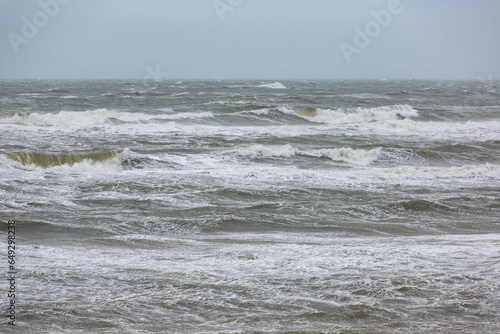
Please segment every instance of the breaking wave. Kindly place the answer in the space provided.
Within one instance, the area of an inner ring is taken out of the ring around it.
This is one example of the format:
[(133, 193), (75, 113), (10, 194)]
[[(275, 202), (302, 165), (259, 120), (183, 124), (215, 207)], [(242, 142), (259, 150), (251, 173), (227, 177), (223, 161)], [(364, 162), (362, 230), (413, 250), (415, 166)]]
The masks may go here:
[(28, 152), (22, 152), (6, 153), (0, 154), (0, 161), (18, 168), (30, 170), (45, 169), (70, 169), (76, 171), (85, 171), (91, 169), (115, 170), (128, 165), (133, 164), (134, 159), (131, 157), (131, 153), (129, 149), (125, 149), (120, 151), (116, 151), (98, 152), (85, 154), (67, 153), (50, 153)]
[(479, 137), (490, 134), (494, 137), (498, 138), (498, 131), (500, 131), (500, 121), (470, 121), (462, 123), (440, 122), (431, 121), (427, 122), (419, 122), (409, 119), (405, 119), (403, 120), (390, 120), (385, 122), (377, 123), (349, 124), (348, 128), (361, 131), (366, 131), (378, 133), (394, 133), (403, 134), (407, 133), (411, 134), (420, 133), (438, 133), (442, 136), (447, 136), (451, 134), (468, 135)]
[(45, 127), (49, 127), (63, 131), (68, 131), (84, 129), (99, 128), (111, 126), (116, 126), (124, 124), (135, 124), (154, 123), (160, 121), (167, 121), (183, 119), (194, 119), (214, 116), (211, 112), (187, 112), (163, 114), (152, 114), (125, 112), (105, 109), (97, 109), (82, 112), (68, 111), (61, 111), (57, 113), (36, 113), (14, 114), (5, 114), (0, 117), (0, 124), (3, 123), (26, 126)]
[(248, 113), (253, 113), (259, 115), (266, 115), (276, 112), (288, 115), (296, 116), (311, 122), (329, 124), (365, 123), (365, 122), (403, 119), (411, 117), (418, 117), (418, 111), (408, 105), (394, 105), (392, 106), (386, 106), (370, 108), (340, 109), (324, 109), (311, 107), (305, 108), (295, 108), (291, 109), (283, 106), (275, 108), (270, 108), (248, 111)]
[(279, 82), (273, 82), (275, 83), (271, 83), (263, 84), (256, 87), (264, 88), (279, 89), (286, 89), (286, 87), (282, 84)]
[(459, 167), (455, 166), (451, 167), (430, 167), (402, 166), (387, 168), (373, 168), (350, 170), (321, 170), (301, 169), (285, 167), (276, 167), (259, 169), (233, 170), (214, 170), (209, 173), (214, 175), (221, 174), (228, 176), (232, 174), (239, 177), (259, 177), (265, 179), (270, 178), (274, 179), (281, 178), (287, 180), (292, 179), (307, 179), (316, 181), (321, 180), (332, 180), (336, 182), (361, 182), (362, 186), (366, 182), (380, 182), (388, 184), (392, 183), (411, 182), (421, 185), (421, 182), (434, 182), (437, 180), (451, 180), (455, 182), (459, 179), (475, 182), (479, 180), (485, 180), (491, 182), (491, 180), (500, 180), (500, 165), (487, 163), (479, 165), (466, 165)]
[(236, 149), (233, 152), (239, 155), (246, 156), (253, 158), (264, 158), (301, 156), (321, 158), (327, 158), (336, 161), (340, 161), (358, 165), (368, 165), (373, 162), (379, 157), (381, 150), (380, 148), (376, 148), (367, 150), (363, 149), (344, 148), (327, 149), (303, 150), (290, 146), (292, 145), (274, 146), (254, 145), (249, 147)]

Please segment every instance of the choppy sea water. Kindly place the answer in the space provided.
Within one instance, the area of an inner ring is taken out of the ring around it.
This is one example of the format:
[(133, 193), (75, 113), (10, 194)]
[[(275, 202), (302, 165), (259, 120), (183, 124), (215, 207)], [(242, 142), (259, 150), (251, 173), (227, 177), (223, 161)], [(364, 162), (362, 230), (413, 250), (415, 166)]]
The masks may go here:
[[(1, 331), (33, 333), (500, 333), (500, 83), (496, 81), (279, 81), (36, 81), (0, 81), (0, 212), (4, 235), (1, 240), (4, 276), (7, 269), (7, 220), (15, 219), (17, 230), (16, 327), (2, 325)], [(8, 291), (6, 279), (0, 289)]]

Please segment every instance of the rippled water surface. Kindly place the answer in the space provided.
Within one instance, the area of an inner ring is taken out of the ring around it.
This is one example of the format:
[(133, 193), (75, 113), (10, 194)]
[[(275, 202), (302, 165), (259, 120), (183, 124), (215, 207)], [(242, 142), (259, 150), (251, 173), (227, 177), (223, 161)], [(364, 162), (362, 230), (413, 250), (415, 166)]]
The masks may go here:
[(480, 333), (500, 332), (500, 86), (497, 81), (454, 82), (450, 81), (278, 81), (178, 81), (150, 82), (116, 81), (0, 81), (0, 213), (4, 228), (3, 249), (7, 249), (7, 220), (15, 219), (17, 230), (17, 327), (11, 331), (23, 333)]

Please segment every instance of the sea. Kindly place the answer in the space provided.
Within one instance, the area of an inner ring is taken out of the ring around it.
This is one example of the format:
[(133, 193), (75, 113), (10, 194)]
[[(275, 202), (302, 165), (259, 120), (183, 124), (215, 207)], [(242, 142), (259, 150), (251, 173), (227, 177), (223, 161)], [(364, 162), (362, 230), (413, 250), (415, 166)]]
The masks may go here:
[[(348, 80), (326, 81), (300, 80), (4, 80), (0, 82), (0, 248), (2, 333), (372, 333), (500, 333), (500, 81)], [(15, 225), (15, 254), (8, 253), (8, 231), (10, 225)], [(15, 297), (8, 297), (12, 268), (15, 272)], [(15, 301), (14, 327), (9, 307)]]

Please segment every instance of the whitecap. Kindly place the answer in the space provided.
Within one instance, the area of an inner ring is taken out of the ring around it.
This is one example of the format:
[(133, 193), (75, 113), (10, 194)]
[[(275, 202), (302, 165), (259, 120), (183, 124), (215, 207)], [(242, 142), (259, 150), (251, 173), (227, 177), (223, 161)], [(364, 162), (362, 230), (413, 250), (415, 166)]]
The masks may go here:
[(278, 82), (273, 82), (275, 83), (271, 83), (263, 84), (256, 87), (264, 88), (279, 89), (286, 89), (286, 88), (282, 83)]
[(370, 108), (338, 109), (307, 108), (303, 109), (291, 109), (284, 107), (279, 107), (276, 110), (284, 114), (293, 115), (297, 116), (312, 122), (327, 124), (363, 123), (375, 121), (391, 120), (401, 118), (418, 117), (418, 111), (408, 105), (395, 105), (391, 106), (386, 106)]
[[(31, 130), (36, 131), (40, 129), (68, 132), (79, 130), (98, 129), (104, 129), (108, 130), (130, 125), (130, 124), (139, 126), (145, 123), (153, 123), (163, 120), (194, 119), (211, 117), (214, 115), (210, 112), (186, 112), (163, 114), (152, 114), (125, 112), (116, 110), (109, 110), (105, 108), (80, 112), (74, 111), (61, 111), (57, 113), (40, 113), (10, 114), (0, 118), (0, 124), (21, 126), (26, 130)], [(167, 109), (162, 110), (167, 112)]]
[(323, 149), (305, 150), (296, 148), (289, 145), (274, 146), (256, 145), (251, 146), (234, 150), (232, 152), (236, 154), (253, 158), (271, 158), (276, 157), (285, 158), (295, 156), (301, 156), (321, 158), (327, 158), (335, 161), (339, 161), (357, 165), (368, 165), (373, 162), (379, 157), (381, 150), (380, 148), (368, 149), (355, 149), (347, 147), (328, 149)]
[(132, 153), (127, 147), (123, 150), (119, 151), (113, 151), (90, 153), (86, 154), (78, 153), (52, 153), (30, 152), (17, 152), (0, 154), (0, 161), (2, 164), (9, 165), (16, 168), (27, 170), (43, 170), (80, 172), (111, 171), (121, 170), (123, 164), (132, 158)]
[(311, 122), (326, 124), (336, 124), (363, 123), (376, 121), (397, 120), (403, 118), (418, 117), (418, 111), (409, 105), (393, 105), (391, 106), (385, 106), (369, 108), (358, 108), (324, 109), (311, 107), (303, 108), (290, 108), (283, 106), (275, 108), (266, 108), (246, 111), (243, 113), (250, 113), (258, 115), (268, 115), (277, 112), (288, 115), (296, 116)]

